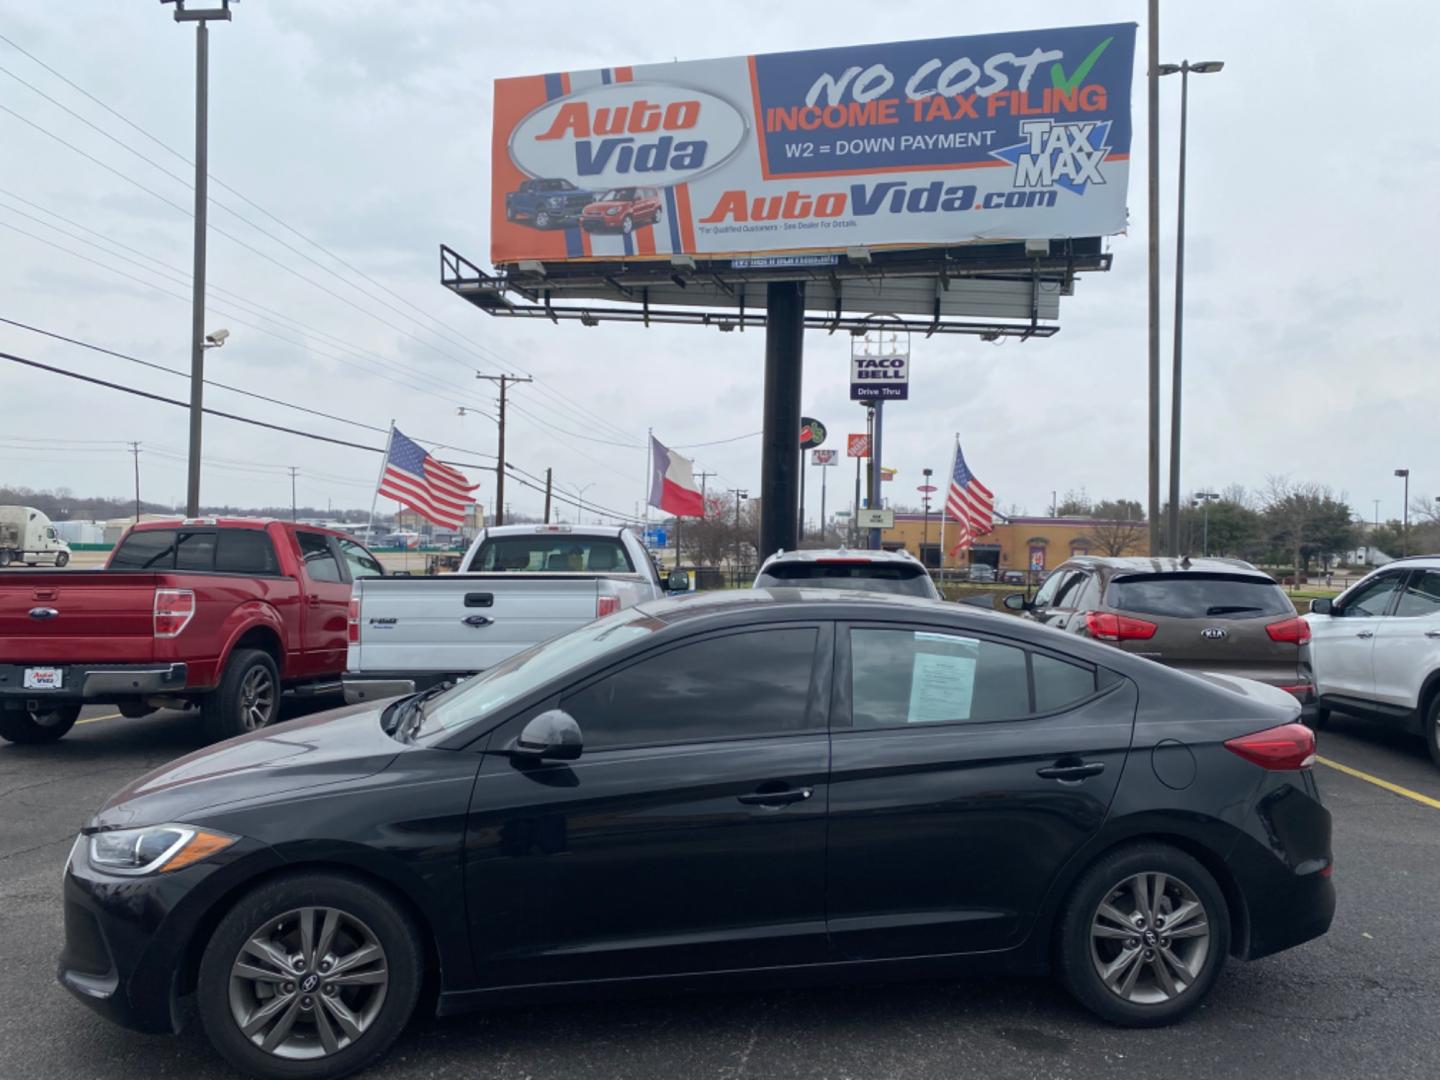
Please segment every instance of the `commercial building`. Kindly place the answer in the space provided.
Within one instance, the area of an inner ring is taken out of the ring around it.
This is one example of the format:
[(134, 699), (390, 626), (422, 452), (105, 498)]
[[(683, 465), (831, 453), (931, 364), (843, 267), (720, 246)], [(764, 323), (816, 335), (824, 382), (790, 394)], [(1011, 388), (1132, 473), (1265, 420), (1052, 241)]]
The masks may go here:
[(978, 539), (971, 549), (950, 553), (956, 538), (954, 522), (946, 522), (942, 548), (941, 515), (938, 511), (928, 514), (896, 513), (894, 527), (882, 532), (882, 547), (891, 550), (907, 550), (932, 568), (962, 568), (985, 562), (1000, 571), (1009, 569), (1042, 571), (1052, 569), (1073, 555), (1148, 555), (1148, 538), (1146, 522), (1106, 520), (1077, 517), (1019, 517), (997, 520), (994, 530)]

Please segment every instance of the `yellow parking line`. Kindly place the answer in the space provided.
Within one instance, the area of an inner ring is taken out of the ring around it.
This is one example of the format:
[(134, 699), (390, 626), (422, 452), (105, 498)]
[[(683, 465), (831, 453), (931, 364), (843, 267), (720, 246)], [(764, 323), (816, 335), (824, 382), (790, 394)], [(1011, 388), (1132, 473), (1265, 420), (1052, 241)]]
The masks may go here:
[(1440, 810), (1440, 800), (1427, 796), (1354, 768), (1318, 755), (1316, 760), (1329, 767), (1377, 786), (1398, 795), (1405, 797), (1434, 809)]
[(77, 720), (76, 725), (85, 724), (114, 719), (122, 718), (122, 714), (118, 713), (108, 714)]

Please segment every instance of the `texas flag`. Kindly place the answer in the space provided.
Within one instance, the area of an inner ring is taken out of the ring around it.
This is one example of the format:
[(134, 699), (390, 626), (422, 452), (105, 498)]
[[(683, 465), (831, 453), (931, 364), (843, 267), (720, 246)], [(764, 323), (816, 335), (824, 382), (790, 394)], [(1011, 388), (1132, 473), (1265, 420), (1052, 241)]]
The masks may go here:
[(704, 517), (703, 494), (694, 481), (691, 461), (664, 446), (651, 435), (650, 442), (652, 463), (649, 505), (679, 517), (687, 516)]

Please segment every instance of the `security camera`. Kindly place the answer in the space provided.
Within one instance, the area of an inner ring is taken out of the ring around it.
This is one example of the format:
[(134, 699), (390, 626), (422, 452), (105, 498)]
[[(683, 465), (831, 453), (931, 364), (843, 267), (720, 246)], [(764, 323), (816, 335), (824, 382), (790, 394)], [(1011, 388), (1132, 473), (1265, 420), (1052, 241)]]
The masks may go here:
[(210, 347), (219, 347), (223, 345), (230, 335), (228, 329), (222, 328), (211, 332), (205, 336), (205, 343)]

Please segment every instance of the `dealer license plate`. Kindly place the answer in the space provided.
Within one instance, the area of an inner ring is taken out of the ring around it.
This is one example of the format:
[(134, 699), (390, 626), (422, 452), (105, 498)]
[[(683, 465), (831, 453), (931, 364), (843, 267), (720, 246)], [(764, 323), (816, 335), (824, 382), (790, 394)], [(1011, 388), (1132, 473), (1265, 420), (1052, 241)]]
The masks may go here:
[(23, 689), (50, 690), (61, 689), (63, 682), (63, 668), (55, 667), (37, 667), (25, 669), (23, 676)]

